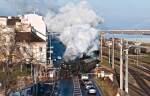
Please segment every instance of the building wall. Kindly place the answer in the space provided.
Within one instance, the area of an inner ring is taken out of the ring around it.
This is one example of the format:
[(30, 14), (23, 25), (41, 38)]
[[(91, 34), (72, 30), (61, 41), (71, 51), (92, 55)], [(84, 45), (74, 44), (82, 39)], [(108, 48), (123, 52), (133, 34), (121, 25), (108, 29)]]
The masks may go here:
[[(34, 60), (36, 64), (44, 64), (45, 66), (47, 58), (46, 57), (46, 42), (31, 42), (30, 44), (28, 43), (22, 43), (24, 42), (18, 44), (20, 45), (20, 50), (23, 55), (24, 58), (30, 58), (34, 59), (33, 62)], [(33, 57), (34, 58), (31, 57), (32, 55)]]
[[(19, 47), (19, 51), (20, 49), (23, 55), (23, 59), (26, 58), (30, 58), (30, 55), (33, 55), (33, 60), (34, 58), (36, 62), (37, 61), (40, 64), (46, 64), (47, 58), (46, 46), (46, 42), (42, 41), (44, 42), (28, 42), (30, 43), (22, 42), (16, 42), (18, 43), (20, 48)], [(14, 29), (8, 28), (7, 27), (7, 23), (8, 19), (11, 19), (7, 17), (0, 17), (0, 25), (4, 25), (5, 26), (3, 30), (4, 32), (5, 33), (9, 33), (7, 32), (14, 33), (15, 33), (16, 30), (18, 30), (18, 32), (32, 32), (31, 27), (30, 21), (29, 23), (27, 20), (21, 19), (21, 22), (20, 20), (18, 21), (15, 19), (13, 19), (17, 21), (14, 22), (16, 22), (14, 26), (10, 26)], [(5, 39), (6, 38), (5, 42), (8, 43), (12, 40), (9, 38), (10, 36), (10, 34), (5, 34)], [(37, 34), (38, 36), (42, 38), (43, 35), (41, 36)], [(47, 27), (44, 27), (45, 29), (42, 30), (46, 30), (46, 28)], [(26, 50), (28, 53), (28, 54), (24, 51)], [(39, 25), (38, 27), (40, 27)]]
[(0, 17), (0, 25), (6, 26), (7, 24), (7, 18), (5, 17)]
[(32, 44), (34, 57), (42, 64), (46, 64), (46, 60), (47, 58), (46, 57), (46, 52), (47, 54), (46, 50), (47, 52), (46, 47), (46, 42), (33, 42)]
[[(14, 39), (15, 35), (15, 31), (14, 28), (10, 28), (6, 27), (5, 28), (1, 30), (0, 35), (0, 45), (1, 49), (5, 49), (2, 51), (5, 51), (6, 55), (9, 55), (9, 53), (11, 49), (11, 46), (12, 48), (15, 41)], [(5, 45), (5, 46), (4, 47), (4, 45)]]
[(27, 23), (23, 22), (16, 22), (16, 26), (15, 26), (17, 31), (20, 32), (31, 32), (31, 25)]
[(0, 17), (0, 25), (6, 26), (7, 24), (7, 17)]

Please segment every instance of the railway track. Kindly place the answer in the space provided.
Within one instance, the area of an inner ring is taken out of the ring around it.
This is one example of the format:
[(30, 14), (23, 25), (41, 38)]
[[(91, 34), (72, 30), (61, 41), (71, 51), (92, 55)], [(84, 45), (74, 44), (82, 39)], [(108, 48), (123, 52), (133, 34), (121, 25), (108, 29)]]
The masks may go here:
[[(150, 76), (149, 72), (150, 74), (150, 65), (149, 67), (150, 63), (143, 62), (142, 60), (138, 60), (139, 65), (138, 67), (135, 63), (134, 65), (134, 61), (136, 64), (137, 60), (130, 57), (129, 58), (129, 67), (131, 65), (132, 68), (136, 68), (136, 70), (139, 69), (137, 70), (142, 70), (142, 73), (148, 75), (146, 76)], [(120, 60), (119, 55), (118, 53), (116, 56), (116, 53), (114, 57), (115, 61), (119, 61)], [(109, 55), (107, 53), (109, 52), (104, 52), (105, 54), (105, 56), (103, 57), (108, 58), (107, 56)], [(131, 62), (132, 62), (132, 63), (131, 64)]]
[(136, 87), (136, 86), (129, 82), (129, 87), (130, 91), (128, 92), (132, 92), (132, 96), (145, 96), (145, 92), (141, 89)]
[[(135, 86), (134, 85), (134, 84), (129, 81), (129, 94), (132, 96), (150, 96), (150, 92), (149, 89), (150, 89), (148, 85), (145, 83), (144, 79), (149, 80), (150, 82), (150, 80), (149, 76), (147, 76), (141, 73), (139, 69), (136, 69), (132, 67), (131, 69), (131, 66), (129, 66), (129, 73), (133, 78), (136, 82), (138, 86), (139, 87)], [(117, 63), (116, 68), (119, 68), (119, 66)], [(135, 95), (133, 95), (134, 92), (135, 93), (137, 94)], [(137, 91), (139, 93), (136, 93)], [(134, 90), (137, 89), (139, 90)], [(145, 95), (140, 95), (143, 94)], [(132, 93), (130, 93), (131, 91)]]
[[(146, 79), (149, 83), (150, 81), (150, 70), (149, 63), (145, 62), (141, 61), (143, 60), (138, 60), (138, 64), (139, 62), (138, 67), (136, 63), (137, 63), (137, 59), (135, 58), (134, 58), (129, 57), (129, 72), (130, 76), (132, 76), (136, 83), (139, 87), (135, 86), (129, 81), (129, 88), (130, 92), (133, 92), (130, 94), (134, 96), (132, 93), (136, 93), (136, 91), (138, 95), (135, 96), (149, 96), (150, 96), (150, 92), (149, 90), (150, 88), (145, 81)], [(117, 69), (119, 70), (119, 58), (120, 60), (119, 55), (120, 54), (116, 54), (114, 58), (115, 60), (115, 64)], [(108, 52), (104, 51), (106, 52), (102, 52), (106, 55), (104, 56), (107, 60), (108, 58)], [(140, 89), (138, 91), (134, 90), (136, 89)]]
[(81, 88), (80, 87), (79, 79), (76, 75), (73, 79), (74, 89), (73, 96), (82, 96)]
[(130, 68), (129, 67), (129, 71), (130, 73), (136, 81), (137, 83), (140, 87), (145, 93), (145, 95), (143, 96), (150, 96), (150, 91), (149, 90), (150, 88), (145, 82), (139, 73), (139, 72), (136, 71)]

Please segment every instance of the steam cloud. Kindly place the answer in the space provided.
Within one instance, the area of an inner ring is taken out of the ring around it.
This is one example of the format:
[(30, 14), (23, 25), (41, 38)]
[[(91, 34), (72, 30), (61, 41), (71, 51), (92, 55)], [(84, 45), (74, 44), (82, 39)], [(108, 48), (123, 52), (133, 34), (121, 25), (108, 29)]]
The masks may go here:
[(98, 49), (98, 36), (99, 36), (98, 32), (95, 28), (97, 25), (103, 22), (103, 20), (102, 18), (97, 16), (96, 14), (88, 4), (87, 1), (82, 1), (77, 4), (70, 3), (61, 8), (57, 14), (52, 13), (48, 13), (45, 18), (46, 23), (49, 31), (52, 32), (60, 32), (61, 34), (60, 39), (64, 44), (66, 46), (66, 50), (64, 55), (64, 59), (67, 61), (82, 57), (84, 53), (91, 54), (91, 52)]
[(70, 3), (61, 8), (54, 12), (55, 9), (57, 9), (55, 6), (54, 1), (56, 0), (6, 0), (3, 2), (8, 2), (6, 3), (12, 6), (13, 6), (13, 13), (20, 14), (25, 14), (28, 12), (35, 12), (39, 13), (44, 16), (45, 16), (45, 22), (49, 31), (52, 32), (60, 32), (61, 34), (60, 39), (64, 44), (66, 46), (66, 50), (64, 56), (64, 58), (66, 61), (71, 60), (82, 57), (82, 56), (85, 52), (88, 55), (90, 55), (92, 51), (97, 50), (98, 48), (98, 31), (94, 28), (98, 25), (103, 22), (103, 19), (96, 14), (89, 5), (87, 1), (80, 1), (78, 4)]

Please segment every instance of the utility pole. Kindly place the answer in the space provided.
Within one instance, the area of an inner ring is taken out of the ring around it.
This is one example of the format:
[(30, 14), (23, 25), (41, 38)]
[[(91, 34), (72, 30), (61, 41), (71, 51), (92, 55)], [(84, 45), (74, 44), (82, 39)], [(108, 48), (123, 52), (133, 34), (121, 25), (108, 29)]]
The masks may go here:
[(109, 49), (109, 64), (111, 67), (111, 57), (110, 54), (111, 56), (110, 51), (110, 47), (111, 49), (110, 45), (108, 45)]
[(115, 65), (114, 64), (114, 38), (112, 38), (112, 69), (114, 70)]
[(110, 51), (111, 51), (112, 42), (110, 41), (108, 41), (109, 54), (108, 58), (109, 56), (108, 60), (109, 58), (109, 65), (112, 66), (111, 63), (111, 55)]
[(127, 43), (126, 47), (127, 47), (125, 51), (125, 91), (128, 95), (128, 50), (129, 46), (128, 45), (128, 40)]
[(137, 68), (139, 66), (139, 62), (138, 62), (140, 50), (138, 46), (136, 52), (137, 56), (137, 60), (136, 64), (137, 62)]
[(123, 41), (121, 37), (120, 46), (120, 90), (123, 91), (123, 60), (122, 56), (123, 46), (122, 48), (123, 44)]
[(100, 59), (102, 64), (103, 56), (102, 58), (103, 53), (102, 55), (102, 51), (103, 43), (102, 45), (103, 41), (102, 39), (103, 39), (102, 33), (100, 33)]

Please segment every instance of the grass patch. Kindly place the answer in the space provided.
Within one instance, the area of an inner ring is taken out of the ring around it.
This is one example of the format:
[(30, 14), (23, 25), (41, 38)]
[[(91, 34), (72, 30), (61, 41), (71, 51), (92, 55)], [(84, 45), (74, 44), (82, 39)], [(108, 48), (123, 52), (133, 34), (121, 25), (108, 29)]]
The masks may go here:
[(12, 70), (14, 71), (7, 70), (7, 72), (5, 71), (4, 73), (1, 68), (0, 70), (0, 82), (5, 82), (5, 80), (8, 80), (10, 82), (16, 82), (18, 76), (27, 76), (31, 74), (30, 72), (31, 72), (29, 68), (23, 68), (22, 73), (20, 69)]
[(111, 65), (109, 63), (108, 58), (103, 58), (103, 60), (101, 64), (101, 65), (105, 66), (109, 68), (111, 68)]
[(115, 96), (117, 92), (117, 88), (114, 84), (109, 82), (108, 80), (98, 79), (95, 78), (95, 80), (98, 85), (101, 89), (104, 96)]

